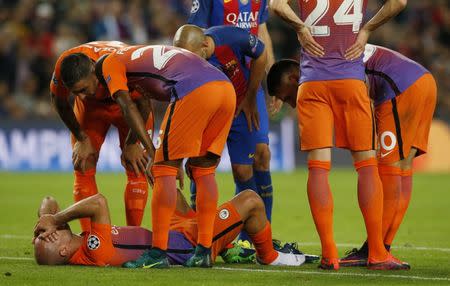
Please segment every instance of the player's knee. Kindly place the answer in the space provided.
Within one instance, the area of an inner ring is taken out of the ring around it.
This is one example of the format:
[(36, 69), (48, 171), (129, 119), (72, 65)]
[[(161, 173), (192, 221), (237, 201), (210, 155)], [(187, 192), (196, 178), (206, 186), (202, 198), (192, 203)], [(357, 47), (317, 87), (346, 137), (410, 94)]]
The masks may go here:
[[(97, 161), (98, 160), (91, 157), (92, 158), (87, 159), (85, 167), (85, 170), (88, 170), (96, 168)], [(81, 169), (81, 165), (75, 166), (74, 164), (73, 166), (74, 170), (77, 171), (84, 171)]]
[(271, 153), (268, 144), (257, 144), (257, 146), (254, 159), (254, 166), (256, 170), (261, 171), (266, 171), (270, 169), (270, 165)]
[(249, 210), (250, 211), (264, 211), (265, 207), (264, 208), (264, 203), (259, 195), (255, 192), (251, 190), (246, 190), (238, 194), (237, 196), (242, 204), (246, 205), (246, 206)]
[(189, 165), (197, 167), (207, 168), (210, 167), (215, 166), (219, 163), (220, 157), (220, 156), (210, 153), (207, 154), (207, 155), (200, 157), (189, 158)]
[(253, 174), (253, 170), (252, 165), (245, 165), (233, 164), (232, 167), (233, 176), (236, 181), (241, 182), (245, 182), (252, 178)]

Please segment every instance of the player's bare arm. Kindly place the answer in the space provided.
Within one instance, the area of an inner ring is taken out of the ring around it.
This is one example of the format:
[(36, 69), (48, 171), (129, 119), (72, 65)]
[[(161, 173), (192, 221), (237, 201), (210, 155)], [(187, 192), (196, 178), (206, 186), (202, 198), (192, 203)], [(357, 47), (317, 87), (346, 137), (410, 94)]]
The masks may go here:
[(89, 138), (86, 133), (82, 130), (79, 123), (76, 118), (72, 107), (68, 101), (59, 97), (52, 93), (51, 94), (51, 100), (52, 104), (57, 112), (59, 116), (67, 127), (71, 132), (76, 139), (76, 141), (73, 147), (72, 161), (75, 170), (79, 170), (83, 172), (87, 169), (89, 157), (94, 161), (98, 158), (98, 153), (93, 146)]
[(375, 31), (375, 30), (402, 11), (407, 5), (407, 0), (387, 0), (377, 13), (367, 22), (359, 32), (356, 41), (346, 52), (345, 56), (347, 60), (353, 60), (360, 57), (364, 50), (371, 32)]
[[(124, 167), (131, 166), (136, 175), (140, 175), (140, 171), (141, 172), (145, 173), (145, 169), (148, 161), (143, 149), (138, 141), (137, 135), (130, 129), (127, 137), (125, 143), (122, 153), (122, 163)], [(153, 111), (151, 100), (144, 96), (140, 96), (135, 102), (138, 109), (141, 115), (145, 122), (147, 121), (150, 115)]]
[(146, 168), (146, 173), (151, 185), (153, 181), (151, 177), (150, 169), (154, 158), (155, 152), (155, 148), (149, 136), (146, 131), (145, 124), (141, 115), (138, 108), (131, 98), (128, 91), (118, 90), (113, 96), (120, 107), (125, 120), (130, 128), (131, 131), (134, 132), (139, 140), (144, 146), (150, 158), (148, 161)]
[(298, 39), (303, 49), (310, 54), (314, 56), (320, 57), (324, 55), (324, 48), (314, 40), (309, 27), (302, 21), (300, 19), (292, 9), (289, 4), (289, 0), (271, 0), (269, 4), (270, 9), (272, 10), (287, 23), (297, 32)]
[(265, 69), (267, 62), (267, 49), (266, 47), (259, 57), (251, 61), (249, 81), (245, 98), (237, 109), (236, 116), (242, 111), (245, 115), (247, 122), (249, 131), (252, 131), (254, 125), (257, 130), (259, 130), (259, 116), (257, 108), (256, 98), (259, 87), (264, 77), (265, 73)]
[(45, 214), (40, 217), (38, 222), (34, 229), (34, 236), (40, 239), (53, 242), (56, 241), (57, 237), (56, 230), (60, 228), (65, 228), (67, 223), (73, 220), (81, 218), (90, 218), (92, 223), (105, 224), (111, 224), (109, 211), (106, 199), (102, 194), (96, 194), (96, 195), (89, 197), (78, 202), (61, 211), (54, 214)]

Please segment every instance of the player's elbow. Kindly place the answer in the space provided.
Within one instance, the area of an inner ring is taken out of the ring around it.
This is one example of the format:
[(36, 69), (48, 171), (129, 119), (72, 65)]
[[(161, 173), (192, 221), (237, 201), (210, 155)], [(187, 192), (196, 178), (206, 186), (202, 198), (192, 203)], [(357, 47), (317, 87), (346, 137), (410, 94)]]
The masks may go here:
[(94, 203), (94, 208), (98, 210), (107, 208), (107, 204), (108, 204), (107, 200), (105, 196), (99, 193), (92, 196), (92, 199)]
[(407, 0), (397, 0), (396, 3), (397, 1), (397, 5), (400, 11), (406, 8), (407, 4)]
[(282, 8), (286, 1), (284, 0), (270, 0), (269, 3), (269, 10), (274, 13), (279, 14), (281, 10), (282, 12)]

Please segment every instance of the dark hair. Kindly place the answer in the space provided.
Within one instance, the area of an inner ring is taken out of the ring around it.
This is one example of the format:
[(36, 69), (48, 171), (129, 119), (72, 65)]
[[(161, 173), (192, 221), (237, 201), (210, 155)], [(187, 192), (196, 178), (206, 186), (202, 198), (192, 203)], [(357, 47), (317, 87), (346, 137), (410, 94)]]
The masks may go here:
[(87, 77), (92, 71), (92, 62), (89, 57), (82, 53), (75, 53), (65, 57), (62, 61), (60, 69), (61, 77), (63, 83), (66, 87), (70, 88), (74, 85), (79, 81)]
[(106, 86), (107, 84), (104, 78), (102, 68), (103, 70), (103, 63), (106, 58), (110, 55), (109, 54), (105, 54), (99, 58), (95, 64), (95, 74), (97, 78), (102, 85)]
[(267, 76), (267, 85), (268, 91), (270, 96), (274, 96), (281, 83), (281, 80), (283, 76), (286, 72), (288, 72), (293, 68), (298, 69), (299, 67), (299, 62), (289, 59), (283, 59), (273, 64)]

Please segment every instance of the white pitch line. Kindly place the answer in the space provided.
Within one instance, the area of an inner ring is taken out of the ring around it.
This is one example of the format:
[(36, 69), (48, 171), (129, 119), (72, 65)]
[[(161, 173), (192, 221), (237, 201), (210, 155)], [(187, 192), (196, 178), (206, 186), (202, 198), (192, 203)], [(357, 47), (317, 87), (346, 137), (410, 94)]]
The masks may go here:
[(33, 258), (27, 257), (1, 257), (0, 255), (0, 260), (33, 260)]
[(355, 273), (335, 272), (330, 272), (308, 271), (298, 271), (267, 269), (259, 269), (239, 268), (217, 267), (212, 268), (217, 269), (229, 271), (253, 272), (274, 273), (290, 273), (312, 275), (317, 275), (340, 276), (344, 276), (365, 277), (388, 278), (408, 279), (415, 280), (442, 281), (450, 281), (450, 278), (442, 277), (426, 277), (418, 276), (398, 275), (394, 275), (372, 274)]
[[(393, 249), (417, 250), (422, 251), (431, 251), (450, 252), (450, 248), (433, 247), (419, 246), (392, 246)], [(32, 235), (26, 235), (4, 234), (0, 234), (0, 239), (30, 239), (31, 241)], [(320, 242), (299, 242), (299, 247), (304, 246), (320, 246)], [(361, 244), (347, 243), (338, 243), (337, 246), (340, 247), (359, 247), (360, 245)]]
[[(329, 272), (307, 271), (286, 270), (264, 269), (258, 269), (240, 268), (218, 267), (214, 267), (213, 269), (229, 271), (251, 272), (274, 273), (286, 273), (290, 274), (295, 273), (295, 274), (318, 275), (338, 276), (361, 277), (369, 277), (388, 278), (409, 279), (414, 280), (437, 281), (450, 281), (450, 278), (442, 277), (426, 277), (418, 276), (396, 275), (369, 274), (357, 273), (333, 272)], [(33, 260), (33, 258), (25, 257), (1, 257), (0, 255), (0, 260)]]

